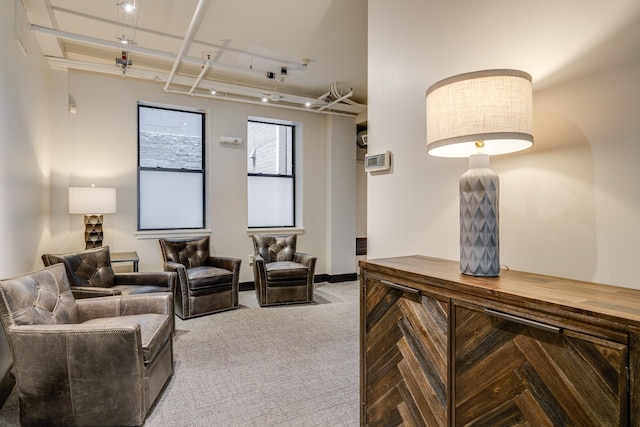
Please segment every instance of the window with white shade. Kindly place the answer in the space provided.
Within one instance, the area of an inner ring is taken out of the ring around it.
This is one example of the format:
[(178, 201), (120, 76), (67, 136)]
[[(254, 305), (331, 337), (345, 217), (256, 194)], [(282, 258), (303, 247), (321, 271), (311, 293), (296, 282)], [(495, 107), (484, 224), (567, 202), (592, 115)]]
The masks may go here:
[(247, 164), (248, 224), (249, 228), (260, 228), (295, 227), (295, 189), (294, 132), (295, 128), (293, 124), (284, 124), (253, 120), (249, 120), (247, 136)]
[[(183, 110), (139, 104), (138, 109), (138, 230), (199, 229), (205, 227), (205, 113), (201, 111)], [(176, 203), (175, 195), (179, 195), (180, 202)]]

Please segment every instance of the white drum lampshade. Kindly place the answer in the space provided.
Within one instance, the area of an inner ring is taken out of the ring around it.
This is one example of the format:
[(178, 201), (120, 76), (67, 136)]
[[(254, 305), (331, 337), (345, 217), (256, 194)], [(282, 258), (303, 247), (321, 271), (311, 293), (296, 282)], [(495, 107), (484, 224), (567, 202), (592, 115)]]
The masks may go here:
[(101, 188), (93, 186), (91, 187), (69, 187), (69, 214), (83, 214), (85, 226), (85, 248), (87, 249), (102, 246), (103, 234), (102, 223), (103, 225), (103, 214), (107, 214), (116, 213), (116, 188)]

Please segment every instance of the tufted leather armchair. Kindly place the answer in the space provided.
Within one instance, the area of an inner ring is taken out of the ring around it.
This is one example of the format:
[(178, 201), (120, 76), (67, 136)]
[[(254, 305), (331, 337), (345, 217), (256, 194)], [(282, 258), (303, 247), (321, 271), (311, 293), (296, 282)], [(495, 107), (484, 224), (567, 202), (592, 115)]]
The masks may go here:
[(173, 317), (172, 296), (168, 293), (120, 296), (74, 300), (63, 264), (57, 264), (13, 278), (0, 281), (0, 317), (8, 338), (12, 353), (20, 413), (21, 426), (59, 425), (74, 426), (116, 425), (123, 426), (142, 426), (150, 408), (173, 373), (172, 321)]
[(315, 267), (317, 258), (308, 254), (296, 252), (297, 234), (280, 236), (252, 235), (254, 250), (254, 259), (253, 268), (256, 294), (260, 306), (309, 302), (313, 301)]
[(234, 258), (210, 256), (209, 236), (187, 240), (177, 240), (159, 239), (164, 262), (164, 271), (177, 273), (178, 279), (174, 298), (176, 314), (182, 319), (238, 308), (239, 275), (241, 260)]
[(45, 254), (41, 256), (45, 267), (58, 263), (64, 264), (70, 285), (76, 299), (100, 296), (140, 294), (158, 292), (173, 292), (176, 285), (176, 275), (164, 272), (120, 273), (114, 273), (111, 263), (109, 245), (97, 248), (63, 254)]

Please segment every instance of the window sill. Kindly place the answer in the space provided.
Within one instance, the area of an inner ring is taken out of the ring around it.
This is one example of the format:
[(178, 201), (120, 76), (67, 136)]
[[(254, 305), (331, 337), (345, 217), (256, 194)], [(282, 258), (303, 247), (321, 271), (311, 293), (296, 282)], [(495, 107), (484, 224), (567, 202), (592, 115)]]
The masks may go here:
[(200, 237), (211, 234), (211, 229), (200, 229), (178, 230), (161, 230), (139, 231), (135, 233), (136, 238), (140, 240), (146, 239), (167, 238), (181, 238)]
[(247, 235), (260, 234), (278, 235), (287, 234), (304, 234), (305, 229), (300, 227), (275, 227), (271, 228), (247, 228)]

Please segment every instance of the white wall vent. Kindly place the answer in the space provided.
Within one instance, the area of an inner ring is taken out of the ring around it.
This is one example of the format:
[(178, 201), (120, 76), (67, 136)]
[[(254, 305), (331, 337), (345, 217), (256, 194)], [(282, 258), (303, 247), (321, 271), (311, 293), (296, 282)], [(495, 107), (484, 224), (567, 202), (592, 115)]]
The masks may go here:
[(370, 155), (365, 155), (365, 171), (370, 172), (388, 170), (390, 167), (390, 151), (385, 152), (380, 154)]

